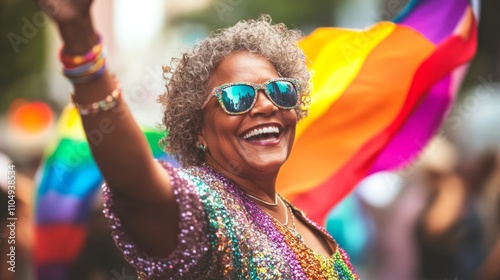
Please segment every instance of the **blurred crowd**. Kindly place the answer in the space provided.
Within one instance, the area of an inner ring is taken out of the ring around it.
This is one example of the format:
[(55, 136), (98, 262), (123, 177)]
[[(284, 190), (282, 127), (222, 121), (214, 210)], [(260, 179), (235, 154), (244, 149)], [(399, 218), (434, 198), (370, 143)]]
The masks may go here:
[[(336, 220), (339, 216), (358, 215), (360, 219), (346, 219), (345, 224), (360, 220), (366, 225), (361, 229), (367, 232), (366, 236), (350, 239), (341, 237), (345, 235), (356, 236), (353, 231), (330, 228), (334, 235), (338, 235), (337, 240), (347, 243), (346, 248), (355, 250), (350, 256), (355, 256), (363, 279), (500, 279), (500, 151), (499, 123), (500, 117), (500, 88), (498, 84), (480, 85), (470, 96), (485, 96), (476, 106), (469, 108), (471, 114), (463, 115), (461, 123), (451, 122), (458, 116), (457, 109), (449, 116), (443, 128), (417, 159), (398, 172), (375, 175), (361, 183), (351, 196), (337, 207), (349, 207), (349, 200), (356, 200), (360, 206), (359, 210), (346, 212), (336, 211), (329, 219)], [(357, 244), (364, 243), (362, 247), (352, 247), (349, 243)], [(465, 103), (457, 103), (456, 108), (462, 107)]]
[(435, 145), (429, 159), (425, 159), (401, 181), (401, 189), (392, 203), (381, 208), (374, 207), (367, 202), (364, 206), (365, 214), (373, 219), (375, 227), (372, 243), (368, 246), (371, 255), (362, 262), (368, 266), (367, 279), (500, 279), (500, 267), (498, 263), (500, 256), (500, 149), (487, 149), (469, 159), (461, 156), (455, 145), (440, 138), (440, 143)]

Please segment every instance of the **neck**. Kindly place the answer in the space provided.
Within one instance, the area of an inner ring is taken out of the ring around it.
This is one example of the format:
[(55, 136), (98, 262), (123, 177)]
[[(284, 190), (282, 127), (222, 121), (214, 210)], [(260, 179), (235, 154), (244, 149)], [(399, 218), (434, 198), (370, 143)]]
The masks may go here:
[(278, 206), (278, 194), (275, 193), (274, 196), (274, 201), (271, 202), (257, 197), (258, 196), (253, 195), (246, 190), (240, 187), (246, 194), (248, 197), (259, 203), (263, 204), (267, 206), (272, 206), (270, 207)]
[(234, 168), (223, 168), (219, 165), (212, 161), (207, 160), (206, 164), (215, 170), (221, 173), (227, 177), (231, 180), (246, 193), (268, 202), (274, 202), (276, 195), (276, 190), (275, 185), (278, 173), (277, 171), (273, 172), (245, 172), (245, 170), (237, 170)]

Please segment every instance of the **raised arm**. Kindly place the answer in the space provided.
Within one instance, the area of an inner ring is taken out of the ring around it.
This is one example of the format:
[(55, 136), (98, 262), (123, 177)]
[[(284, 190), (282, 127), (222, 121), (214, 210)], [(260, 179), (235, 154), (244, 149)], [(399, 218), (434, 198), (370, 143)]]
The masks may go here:
[[(101, 73), (91, 74), (88, 81), (78, 70), (73, 79), (74, 89), (73, 102), (84, 109), (97, 102), (107, 100), (106, 106), (99, 106), (91, 115), (80, 109), (83, 124), (93, 156), (108, 186), (113, 193), (115, 210), (128, 233), (142, 250), (154, 256), (166, 256), (176, 247), (178, 227), (178, 210), (169, 181), (168, 173), (155, 161), (145, 138), (126, 105), (119, 96), (119, 84), (105, 68), (93, 65), (97, 68), (101, 69)], [(69, 69), (67, 63), (71, 58), (85, 55), (99, 43), (89, 10), (93, 0), (41, 0), (36, 3), (49, 15), (56, 24), (64, 43), (62, 54), (66, 58), (65, 69)], [(97, 139), (90, 137), (98, 132), (102, 136)], [(75, 67), (79, 66), (77, 60), (74, 60)], [(110, 97), (113, 93), (115, 100)]]

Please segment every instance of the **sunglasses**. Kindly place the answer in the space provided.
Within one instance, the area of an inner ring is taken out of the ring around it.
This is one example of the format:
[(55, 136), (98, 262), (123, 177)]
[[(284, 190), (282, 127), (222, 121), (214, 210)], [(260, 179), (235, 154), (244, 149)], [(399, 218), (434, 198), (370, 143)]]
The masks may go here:
[(267, 81), (261, 85), (257, 84), (245, 82), (241, 82), (224, 84), (213, 89), (211, 94), (207, 98), (201, 107), (202, 111), (206, 106), (214, 95), (225, 112), (230, 115), (236, 115), (243, 114), (251, 110), (254, 106), (256, 102), (259, 90), (263, 90), (271, 102), (277, 107), (283, 109), (292, 109), (296, 108), (298, 104), (299, 92), (300, 87), (297, 79), (289, 78), (276, 78)]

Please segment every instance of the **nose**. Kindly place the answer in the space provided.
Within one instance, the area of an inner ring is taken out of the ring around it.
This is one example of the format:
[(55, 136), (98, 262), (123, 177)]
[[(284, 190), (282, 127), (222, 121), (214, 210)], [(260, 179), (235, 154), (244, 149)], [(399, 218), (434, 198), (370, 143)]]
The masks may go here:
[(279, 108), (275, 106), (262, 89), (257, 92), (257, 98), (256, 102), (254, 106), (249, 112), (250, 116), (264, 115), (267, 116), (271, 115), (279, 110)]

